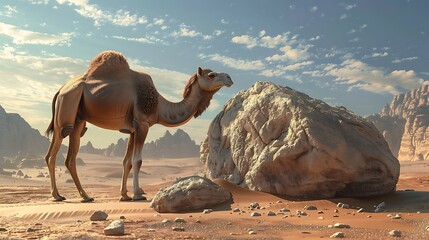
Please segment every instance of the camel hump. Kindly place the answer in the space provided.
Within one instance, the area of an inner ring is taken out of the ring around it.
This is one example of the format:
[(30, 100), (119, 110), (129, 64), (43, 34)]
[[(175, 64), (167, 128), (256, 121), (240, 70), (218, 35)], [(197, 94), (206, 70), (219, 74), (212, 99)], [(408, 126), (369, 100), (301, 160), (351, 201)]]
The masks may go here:
[(87, 74), (88, 78), (113, 78), (125, 75), (129, 70), (129, 66), (127, 61), (121, 53), (113, 51), (106, 51), (99, 54), (91, 61), (89, 69), (87, 70)]

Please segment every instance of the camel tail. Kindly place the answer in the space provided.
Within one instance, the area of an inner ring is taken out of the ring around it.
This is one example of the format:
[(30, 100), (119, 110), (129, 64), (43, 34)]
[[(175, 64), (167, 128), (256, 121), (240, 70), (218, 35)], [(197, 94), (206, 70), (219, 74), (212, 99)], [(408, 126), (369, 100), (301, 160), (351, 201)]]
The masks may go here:
[(45, 132), (45, 135), (48, 137), (53, 133), (54, 129), (54, 123), (55, 109), (55, 105), (57, 98), (59, 94), (59, 90), (55, 95), (52, 101), (52, 116), (51, 121), (48, 127)]

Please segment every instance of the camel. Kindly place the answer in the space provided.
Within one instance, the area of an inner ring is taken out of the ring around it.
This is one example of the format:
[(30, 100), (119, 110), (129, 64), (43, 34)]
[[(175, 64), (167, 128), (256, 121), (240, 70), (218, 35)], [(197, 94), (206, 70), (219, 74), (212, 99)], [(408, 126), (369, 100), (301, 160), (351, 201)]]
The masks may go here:
[[(123, 166), (120, 201), (145, 200), (143, 189), (139, 187), (139, 171), (142, 164), (142, 150), (149, 128), (155, 124), (159, 124), (169, 127), (183, 125), (193, 117), (199, 117), (209, 105), (214, 94), (223, 86), (230, 87), (233, 83), (228, 74), (198, 67), (197, 73), (192, 75), (186, 84), (183, 94), (183, 100), (179, 102), (170, 102), (158, 93), (151, 78), (148, 74), (131, 70), (126, 60), (122, 54), (112, 51), (105, 51), (96, 56), (85, 73), (74, 78), (65, 83), (54, 96), (52, 103), (52, 119), (46, 131), (47, 136), (52, 135), (52, 140), (45, 158), (49, 171), (51, 183), (51, 194), (55, 201), (62, 201), (66, 199), (59, 194), (56, 184), (55, 175), (56, 156), (64, 138), (69, 137), (69, 145), (65, 164), (84, 202), (90, 202), (94, 201), (83, 189), (77, 174), (76, 165), (76, 158), (80, 144), (80, 139), (86, 132), (86, 122), (105, 129), (116, 130), (129, 135), (126, 153), (123, 160)], [(133, 170), (133, 198), (127, 196), (127, 178), (131, 170)]]

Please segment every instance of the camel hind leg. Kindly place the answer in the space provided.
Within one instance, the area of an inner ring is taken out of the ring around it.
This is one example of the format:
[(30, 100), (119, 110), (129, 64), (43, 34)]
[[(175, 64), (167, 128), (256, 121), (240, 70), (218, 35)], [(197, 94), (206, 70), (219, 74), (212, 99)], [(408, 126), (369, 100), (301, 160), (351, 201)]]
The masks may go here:
[(142, 164), (142, 151), (149, 127), (149, 124), (145, 123), (142, 123), (136, 128), (134, 139), (133, 155), (132, 159), (133, 181), (133, 194), (134, 192), (133, 200), (146, 200), (146, 197), (143, 196), (144, 191), (139, 187), (139, 174), (140, 168)]
[(49, 171), (51, 183), (51, 193), (54, 199), (54, 201), (61, 201), (65, 200), (65, 197), (61, 196), (58, 191), (56, 184), (55, 175), (56, 161), (56, 157), (61, 146), (62, 140), (62, 138), (59, 133), (59, 129), (54, 129), (54, 133), (46, 156), (45, 155), (45, 160), (47, 164)]
[(85, 126), (87, 122), (83, 121), (76, 121), (75, 126), (74, 124), (74, 129), (69, 136), (69, 146), (65, 164), (70, 173), (79, 193), (83, 199), (82, 202), (90, 202), (94, 201), (94, 199), (88, 196), (88, 195), (84, 190), (81, 184), (77, 173), (76, 164), (76, 159), (79, 149), (80, 144), (80, 140), (82, 133), (86, 128)]
[(134, 133), (131, 133), (128, 142), (127, 146), (126, 153), (123, 160), (123, 172), (122, 177), (121, 192), (121, 196), (120, 201), (130, 201), (133, 199), (127, 195), (128, 190), (127, 189), (127, 180), (130, 170), (131, 172), (132, 166), (132, 159), (134, 140)]

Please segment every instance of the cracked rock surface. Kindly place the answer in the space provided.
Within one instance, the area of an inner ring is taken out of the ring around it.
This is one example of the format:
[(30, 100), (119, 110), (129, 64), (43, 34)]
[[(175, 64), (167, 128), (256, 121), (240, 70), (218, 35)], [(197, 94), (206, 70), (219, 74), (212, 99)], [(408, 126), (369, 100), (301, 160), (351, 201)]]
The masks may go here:
[(399, 176), (399, 162), (392, 154), (384, 138), (370, 122), (343, 107), (332, 107), (322, 101), (314, 99), (298, 91), (266, 82), (257, 82), (249, 89), (240, 92), (226, 103), (223, 110), (215, 118), (210, 125), (207, 137), (201, 146), (201, 158), (205, 166), (206, 176), (213, 178), (222, 178), (246, 188), (253, 190), (302, 198), (328, 198), (336, 196), (353, 197), (373, 196), (387, 193), (394, 190)]

